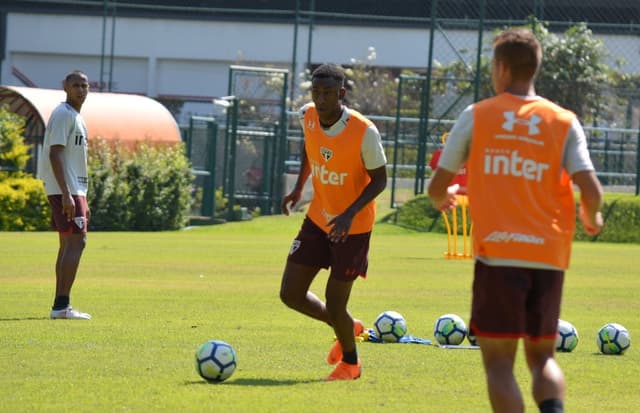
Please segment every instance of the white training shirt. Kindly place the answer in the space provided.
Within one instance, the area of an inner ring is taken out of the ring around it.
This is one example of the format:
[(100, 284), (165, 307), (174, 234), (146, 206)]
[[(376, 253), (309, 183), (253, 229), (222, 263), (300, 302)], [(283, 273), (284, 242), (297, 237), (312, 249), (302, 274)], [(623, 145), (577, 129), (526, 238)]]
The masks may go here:
[(65, 147), (63, 152), (65, 169), (65, 178), (72, 195), (87, 196), (88, 185), (87, 150), (88, 145), (86, 125), (82, 117), (75, 109), (65, 102), (61, 102), (53, 111), (47, 125), (39, 160), (38, 172), (39, 178), (43, 181), (45, 189), (47, 195), (57, 195), (62, 193), (53, 173), (49, 157), (51, 145), (61, 145)]
[[(366, 169), (371, 170), (384, 166), (387, 162), (386, 156), (383, 148), (381, 136), (376, 126), (372, 123), (367, 129), (361, 147), (361, 156)], [(340, 119), (328, 128), (321, 128), (325, 135), (329, 137), (334, 137), (341, 133), (346, 126), (351, 111), (344, 105)], [(304, 133), (304, 121), (304, 117), (306, 110), (312, 103), (308, 103), (299, 110), (299, 120)]]

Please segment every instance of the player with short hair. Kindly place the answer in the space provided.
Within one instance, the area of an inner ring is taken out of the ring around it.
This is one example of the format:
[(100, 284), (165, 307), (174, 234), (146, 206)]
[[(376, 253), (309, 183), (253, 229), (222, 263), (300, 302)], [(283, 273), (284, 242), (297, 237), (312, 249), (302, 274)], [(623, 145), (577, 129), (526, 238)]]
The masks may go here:
[(63, 81), (63, 88), (66, 94), (66, 101), (59, 104), (51, 114), (45, 132), (41, 155), (39, 159), (40, 164), (38, 169), (51, 207), (52, 221), (52, 229), (59, 233), (59, 248), (55, 267), (56, 277), (55, 299), (50, 315), (51, 319), (77, 319), (88, 320), (92, 316), (72, 308), (70, 304), (70, 294), (85, 245), (90, 212), (87, 202), (88, 179), (87, 160), (88, 135), (86, 125), (80, 113), (81, 108), (89, 92), (89, 84), (87, 74), (77, 70), (69, 73)]
[[(346, 308), (353, 284), (358, 276), (365, 277), (367, 272), (369, 244), (375, 218), (375, 199), (386, 187), (386, 159), (379, 132), (372, 122), (356, 111), (341, 104), (346, 91), (344, 87), (345, 72), (335, 64), (323, 64), (312, 73), (312, 102), (300, 109), (300, 119), (304, 133), (304, 138), (299, 175), (293, 189), (282, 201), (282, 212), (288, 216), (290, 210), (300, 199), (305, 182), (311, 176), (313, 187), (313, 197), (302, 226), (291, 247), (282, 278), (280, 297), (287, 306), (306, 315), (331, 325), (337, 338), (327, 358), (328, 362), (338, 366), (325, 380), (353, 380), (361, 376), (361, 364), (358, 358), (354, 334), (359, 334), (364, 328), (361, 322), (353, 319)], [(325, 291), (326, 304), (308, 289), (321, 268), (331, 268)]]
[(542, 59), (541, 47), (531, 30), (511, 29), (500, 33), (493, 41), (492, 80), (496, 96), (473, 104), (463, 111), (451, 131), (428, 191), (434, 205), (441, 210), (454, 208), (456, 201), (456, 186), (450, 184), (459, 167), (466, 161), (469, 172), (467, 186), (471, 216), (473, 221), (473, 244), (475, 260), (471, 323), (481, 350), (491, 404), (494, 412), (524, 412), (524, 404), (513, 370), (519, 340), (523, 338), (526, 361), (532, 377), (532, 396), (542, 413), (559, 413), (564, 411), (565, 381), (562, 371), (555, 359), (555, 340), (560, 310), (564, 273), (568, 266), (575, 223), (574, 182), (581, 192), (580, 217), (588, 234), (597, 234), (604, 225), (601, 214), (602, 190), (589, 155), (585, 134), (575, 114), (535, 94), (534, 81)]

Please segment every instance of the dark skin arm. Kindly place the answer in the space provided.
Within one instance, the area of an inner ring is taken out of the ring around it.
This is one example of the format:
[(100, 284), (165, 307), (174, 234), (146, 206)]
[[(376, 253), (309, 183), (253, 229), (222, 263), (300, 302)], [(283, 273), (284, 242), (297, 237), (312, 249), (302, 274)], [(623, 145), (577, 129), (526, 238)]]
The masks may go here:
[(282, 199), (281, 208), (282, 213), (288, 216), (291, 210), (300, 200), (305, 183), (310, 175), (311, 171), (306, 154), (305, 146), (303, 145), (301, 153), (301, 164), (300, 169), (295, 186), (291, 192)]
[(333, 242), (343, 242), (347, 239), (349, 230), (351, 226), (353, 218), (356, 214), (370, 202), (374, 200), (386, 187), (387, 180), (386, 165), (380, 167), (372, 170), (367, 170), (371, 180), (359, 196), (345, 211), (338, 215), (327, 223), (333, 226), (328, 234), (328, 238)]

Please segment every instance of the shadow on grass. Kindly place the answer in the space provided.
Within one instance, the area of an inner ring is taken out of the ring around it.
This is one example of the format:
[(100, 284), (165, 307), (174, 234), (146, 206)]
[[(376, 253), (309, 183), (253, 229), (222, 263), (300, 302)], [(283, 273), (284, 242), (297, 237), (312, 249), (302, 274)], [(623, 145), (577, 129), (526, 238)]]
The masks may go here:
[(202, 380), (185, 381), (183, 385), (222, 385), (229, 386), (233, 385), (242, 386), (285, 386), (323, 382), (323, 379), (304, 380), (279, 380), (271, 379), (249, 378), (239, 379), (221, 382), (209, 382)]
[(51, 318), (47, 317), (23, 317), (21, 318), (0, 318), (0, 322), (7, 321), (21, 321), (40, 320), (48, 320)]

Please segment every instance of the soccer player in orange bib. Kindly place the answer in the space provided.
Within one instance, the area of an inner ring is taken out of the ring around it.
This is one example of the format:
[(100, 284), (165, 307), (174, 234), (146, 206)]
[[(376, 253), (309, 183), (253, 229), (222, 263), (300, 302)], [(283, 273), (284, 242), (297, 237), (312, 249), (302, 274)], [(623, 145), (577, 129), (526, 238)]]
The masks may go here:
[[(291, 247), (282, 278), (280, 294), (281, 299), (287, 306), (308, 316), (327, 323), (332, 327), (337, 338), (329, 353), (327, 361), (336, 368), (325, 380), (352, 380), (361, 377), (361, 364), (357, 354), (355, 337), (365, 329), (361, 321), (352, 319), (347, 306), (353, 283), (360, 276), (365, 278), (368, 266), (369, 242), (375, 219), (375, 199), (386, 187), (386, 159), (379, 132), (372, 122), (359, 113), (343, 105), (342, 100), (345, 94), (343, 69), (333, 64), (323, 64), (312, 73), (312, 102), (300, 109), (300, 119), (304, 133), (304, 143), (299, 174), (293, 190), (282, 200), (282, 212), (288, 216), (291, 207), (300, 201), (305, 182), (311, 176), (313, 187), (313, 197), (302, 226)], [(321, 268), (331, 268), (325, 291), (326, 304), (308, 289)]]
[(580, 190), (580, 217), (587, 234), (597, 234), (603, 226), (601, 213), (602, 191), (589, 156), (585, 134), (575, 114), (535, 94), (534, 80), (542, 59), (541, 46), (531, 31), (522, 28), (503, 31), (493, 42), (492, 81), (496, 96), (473, 104), (463, 111), (451, 131), (428, 191), (434, 205), (441, 210), (451, 209), (456, 203), (456, 186), (450, 184), (458, 168), (466, 161), (469, 173), (467, 185), (470, 213), (474, 223), (473, 244), (475, 263), (470, 327), (474, 330), (481, 350), (491, 405), (494, 412), (518, 413), (524, 411), (523, 399), (513, 371), (518, 342), (522, 338), (527, 363), (532, 379), (532, 396), (542, 413), (564, 412), (565, 381), (563, 373), (555, 359), (555, 340), (560, 309), (564, 272), (568, 267), (575, 224), (574, 183)]

